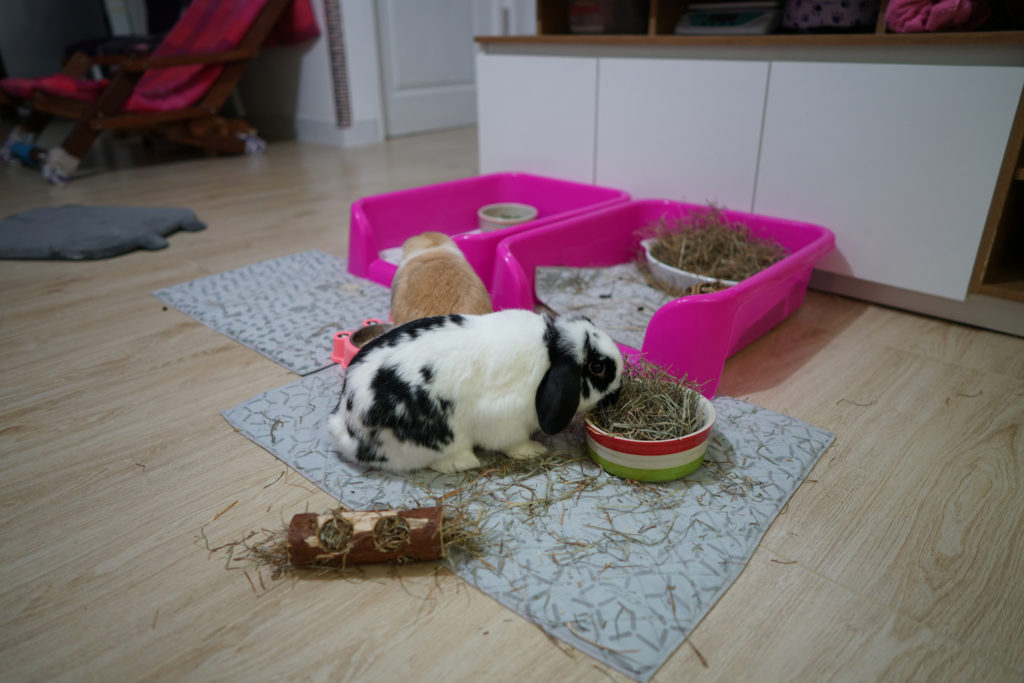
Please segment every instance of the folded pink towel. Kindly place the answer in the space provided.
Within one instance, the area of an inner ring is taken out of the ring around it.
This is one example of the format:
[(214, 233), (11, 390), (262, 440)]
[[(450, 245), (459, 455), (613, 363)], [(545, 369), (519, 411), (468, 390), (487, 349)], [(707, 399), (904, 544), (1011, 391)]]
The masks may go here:
[(886, 24), (889, 30), (895, 32), (922, 32), (968, 30), (974, 29), (988, 19), (990, 12), (988, 0), (891, 0), (886, 12)]

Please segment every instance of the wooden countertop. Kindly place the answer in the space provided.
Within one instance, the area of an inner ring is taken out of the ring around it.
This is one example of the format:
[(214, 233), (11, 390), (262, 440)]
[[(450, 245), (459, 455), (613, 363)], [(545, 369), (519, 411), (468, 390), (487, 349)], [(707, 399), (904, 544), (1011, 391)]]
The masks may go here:
[(910, 46), (941, 46), (954, 45), (995, 46), (1018, 45), (1024, 48), (1024, 31), (991, 31), (984, 32), (905, 33), (787, 34), (753, 35), (687, 35), (651, 34), (621, 35), (560, 34), (501, 36), (476, 36), (475, 41), (482, 45), (590, 46), (691, 47), (727, 46), (734, 47), (876, 46), (881, 47)]

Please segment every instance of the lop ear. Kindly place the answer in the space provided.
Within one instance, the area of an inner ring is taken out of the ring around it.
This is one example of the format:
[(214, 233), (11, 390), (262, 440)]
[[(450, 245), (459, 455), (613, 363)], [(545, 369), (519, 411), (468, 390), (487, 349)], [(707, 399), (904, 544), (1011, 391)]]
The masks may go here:
[(552, 365), (544, 376), (537, 390), (536, 397), (536, 410), (540, 427), (546, 434), (553, 435), (565, 429), (574, 417), (578, 408), (581, 388), (581, 372), (576, 362), (566, 355), (559, 355), (552, 359)]

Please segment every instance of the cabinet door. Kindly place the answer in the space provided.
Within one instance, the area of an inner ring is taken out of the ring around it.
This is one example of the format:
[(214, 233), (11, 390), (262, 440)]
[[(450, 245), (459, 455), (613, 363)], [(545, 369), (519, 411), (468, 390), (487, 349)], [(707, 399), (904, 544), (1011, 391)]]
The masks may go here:
[(507, 55), (477, 53), (477, 80), (479, 159), (480, 173), (520, 171), (589, 183), (593, 182), (595, 108), (597, 58), (589, 58)]
[(638, 198), (666, 198), (701, 204), (712, 202), (729, 209), (749, 211), (752, 206), (768, 68), (768, 62), (658, 59), (602, 58), (599, 63), (598, 114), (596, 184), (622, 188)]
[(774, 63), (771, 70), (755, 205), (756, 212), (820, 223), (836, 232), (837, 249), (818, 264), (821, 270), (956, 300), (964, 299), (1024, 78), (1024, 69), (1016, 67), (802, 63)]

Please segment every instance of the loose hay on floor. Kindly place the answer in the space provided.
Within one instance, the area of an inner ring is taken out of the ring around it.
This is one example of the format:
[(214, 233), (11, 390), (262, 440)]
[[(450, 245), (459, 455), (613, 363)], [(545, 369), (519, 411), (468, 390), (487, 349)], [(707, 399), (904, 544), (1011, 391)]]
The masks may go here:
[(550, 309), (560, 314), (576, 312), (585, 315), (616, 341), (636, 349), (641, 349), (648, 324), (657, 310), (677, 297), (673, 294), (655, 288), (648, 284), (636, 263), (624, 263), (604, 268), (539, 267), (536, 271), (535, 285), (538, 298)]
[[(297, 566), (289, 553), (289, 530), (286, 526), (276, 530), (265, 529), (250, 531), (241, 539), (216, 547), (205, 546), (211, 553), (225, 552), (227, 569), (254, 570), (259, 576), (262, 571), (268, 571), (272, 580), (302, 572), (321, 573), (326, 569), (342, 573), (352, 565), (344, 560), (346, 555), (352, 548), (354, 528), (343, 516), (347, 511), (339, 508), (325, 513), (331, 517), (320, 528), (317, 537), (324, 549), (332, 551), (336, 555), (314, 564)], [(475, 514), (464, 507), (448, 506), (445, 510), (441, 526), (440, 542), (444, 556), (455, 549), (471, 557), (478, 557), (484, 550), (483, 516), (477, 510)], [(410, 544), (411, 535), (410, 526), (401, 516), (384, 516), (374, 525), (372, 533), (375, 549), (381, 553), (397, 553)], [(403, 556), (388, 558), (386, 562), (403, 564), (416, 559)]]
[[(332, 368), (262, 394), (224, 412), (230, 423), (344, 505), (363, 510), (397, 510), (444, 504), (446, 512), (462, 512), (480, 546), (473, 552), (456, 545), (448, 546), (442, 565), (551, 634), (641, 682), (652, 675), (738, 575), (770, 523), (830, 442), (833, 436), (806, 423), (733, 399), (718, 397), (714, 402), (717, 419), (702, 468), (683, 480), (654, 485), (618, 479), (603, 471), (586, 456), (579, 422), (563, 434), (543, 438), (551, 453), (535, 460), (519, 461), (483, 453), (481, 469), (455, 474), (441, 474), (427, 470), (398, 475), (365, 469), (339, 459), (324, 426), (340, 386), (340, 372)], [(265, 579), (248, 569), (246, 574), (257, 592)], [(245, 551), (238, 545), (222, 550), (240, 556)], [(265, 538), (257, 533), (246, 542), (251, 546)], [(444, 529), (444, 543), (456, 537)], [(231, 567), (247, 568), (234, 560)]]

